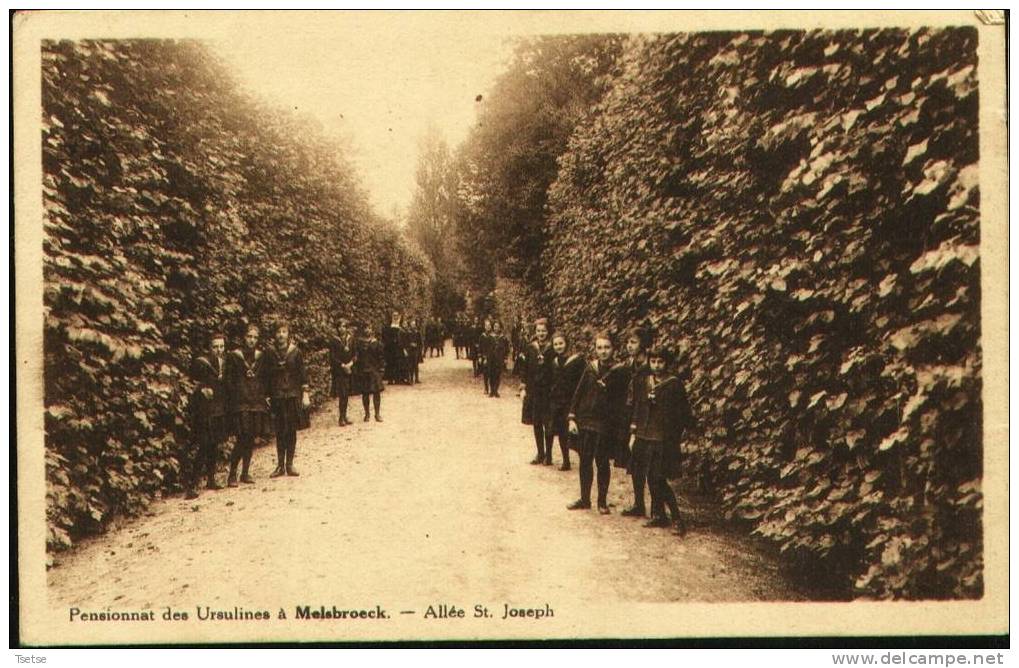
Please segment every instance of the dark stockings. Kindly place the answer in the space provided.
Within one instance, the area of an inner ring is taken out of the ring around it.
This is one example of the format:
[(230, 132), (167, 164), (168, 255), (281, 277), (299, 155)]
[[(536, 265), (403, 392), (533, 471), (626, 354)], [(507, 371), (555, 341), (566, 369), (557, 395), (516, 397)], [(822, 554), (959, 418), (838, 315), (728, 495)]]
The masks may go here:
[(362, 394), (362, 401), (365, 417), (369, 417), (370, 401), (373, 405), (376, 418), (380, 415), (381, 393), (379, 392), (375, 392), (373, 393), (366, 393)]
[(254, 436), (251, 434), (242, 434), (237, 436), (235, 444), (231, 454), (230, 463), (230, 471), (229, 476), (231, 479), (235, 478), (238, 465), (242, 463), (242, 471), (241, 475), (246, 478), (249, 474), (249, 470), (254, 446)]
[(580, 432), (580, 475), (581, 501), (586, 504), (590, 504), (591, 488), (594, 477), (594, 468), (597, 464), (597, 502), (599, 507), (607, 507), (607, 495), (611, 472), (609, 456), (600, 443), (600, 435), (595, 432), (585, 430)]

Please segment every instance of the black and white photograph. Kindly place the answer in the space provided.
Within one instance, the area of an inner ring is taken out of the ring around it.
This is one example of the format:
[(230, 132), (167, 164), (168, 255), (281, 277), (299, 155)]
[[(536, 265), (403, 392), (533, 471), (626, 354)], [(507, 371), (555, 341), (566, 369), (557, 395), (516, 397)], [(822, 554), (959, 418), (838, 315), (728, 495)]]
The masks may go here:
[(1001, 11), (65, 11), (49, 10), (12, 15), (16, 437), (17, 554), (20, 642), (27, 646), (602, 640), (782, 636), (1007, 634), (1008, 630), (1008, 349), (1005, 13)]

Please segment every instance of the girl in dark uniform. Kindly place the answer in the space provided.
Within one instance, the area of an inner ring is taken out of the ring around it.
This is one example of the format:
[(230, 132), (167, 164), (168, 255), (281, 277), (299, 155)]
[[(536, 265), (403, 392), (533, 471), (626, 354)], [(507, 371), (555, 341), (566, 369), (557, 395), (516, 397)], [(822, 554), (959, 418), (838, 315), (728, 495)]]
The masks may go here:
[(370, 418), (370, 401), (374, 404), (375, 420), (381, 422), (380, 408), (381, 404), (381, 393), (385, 389), (383, 381), (384, 353), (382, 345), (375, 331), (369, 328), (366, 337), (359, 341), (357, 349), (354, 380), (354, 391), (361, 394), (364, 411), (364, 421), (368, 422)]
[(247, 328), (243, 348), (233, 350), (227, 358), (226, 371), (227, 391), (236, 443), (231, 454), (229, 474), (227, 484), (231, 487), (237, 486), (237, 465), (243, 461), (240, 482), (249, 484), (254, 483), (249, 473), (255, 439), (266, 432), (267, 422), (266, 403), (268, 379), (268, 368), (265, 354), (258, 348), (259, 330), (257, 326), (252, 325)]
[(452, 333), (453, 343), (455, 351), (456, 359), (461, 359), (461, 352), (465, 345), (465, 341), (466, 325), (462, 315), (458, 314), (453, 324)]
[(331, 395), (338, 398), (338, 422), (341, 427), (353, 424), (347, 416), (348, 405), (351, 391), (353, 369), (355, 358), (355, 343), (350, 329), (346, 321), (341, 321), (338, 334), (330, 343)]
[(668, 527), (671, 523), (664, 512), (668, 506), (677, 535), (685, 534), (685, 525), (680, 515), (676, 497), (668, 481), (679, 474), (681, 459), (681, 440), (684, 430), (693, 425), (693, 414), (682, 381), (667, 370), (673, 359), (671, 351), (662, 347), (654, 347), (648, 353), (648, 372), (635, 379), (634, 407), (631, 427), (630, 448), (634, 449), (643, 443), (647, 450), (647, 481), (651, 498), (651, 520), (644, 525), (650, 527)]
[(502, 325), (499, 320), (495, 320), (492, 325), (492, 332), (489, 337), (486, 355), (486, 374), (489, 390), (488, 397), (499, 397), (499, 391), (501, 380), (505, 367), (505, 361), (510, 349), (510, 343), (502, 331)]
[(552, 465), (550, 446), (551, 440), (545, 436), (550, 433), (552, 428), (550, 397), (550, 365), (553, 352), (548, 337), (548, 321), (540, 317), (535, 323), (535, 340), (526, 345), (521, 362), (523, 372), (521, 380), (520, 395), (523, 399), (522, 420), (524, 424), (532, 425), (537, 454), (530, 464), (537, 465)]
[(634, 495), (633, 505), (622, 511), (622, 515), (632, 517), (642, 517), (646, 516), (645, 496), (644, 492), (648, 465), (646, 444), (642, 442), (636, 444), (632, 449), (627, 446), (629, 439), (629, 426), (631, 421), (635, 390), (648, 370), (644, 352), (647, 335), (642, 330), (634, 329), (626, 333), (625, 351), (628, 358), (619, 365), (622, 372), (618, 382), (610, 386), (610, 428), (617, 445), (616, 466), (626, 466), (631, 478)]
[(418, 329), (416, 320), (412, 318), (408, 321), (407, 326), (403, 331), (401, 339), (401, 346), (404, 353), (404, 363), (405, 367), (404, 374), (407, 384), (413, 384), (420, 383), (419, 372), (419, 368), (421, 361), (421, 335)]
[(492, 321), (487, 318), (484, 321), (483, 327), (479, 334), (475, 350), (475, 358), (478, 371), (482, 373), (484, 392), (486, 396), (491, 396), (490, 381), (490, 376), (487, 365), (488, 363), (489, 350), (492, 339)]
[(189, 408), (192, 436), (195, 442), (195, 453), (189, 478), (187, 498), (198, 498), (198, 482), (203, 474), (207, 477), (207, 489), (222, 489), (215, 479), (219, 445), (226, 439), (229, 431), (227, 416), (227, 391), (225, 383), (225, 336), (217, 333), (212, 336), (210, 342), (210, 355), (196, 357), (191, 366), (191, 377), (196, 386), (189, 399)]
[(270, 477), (299, 475), (293, 465), (296, 449), (297, 431), (305, 429), (310, 425), (307, 410), (310, 406), (309, 389), (302, 353), (296, 344), (290, 340), (288, 324), (280, 324), (277, 329), (274, 345), (268, 352), (268, 382), (277, 446), (277, 466)]
[(605, 437), (606, 427), (608, 377), (612, 369), (611, 359), (613, 348), (612, 341), (607, 333), (603, 332), (594, 336), (596, 359), (586, 365), (573, 395), (568, 416), (569, 433), (576, 438), (580, 459), (580, 499), (568, 506), (570, 510), (591, 508), (591, 487), (594, 480), (594, 469), (597, 464), (597, 503), (599, 514), (609, 514), (607, 495), (611, 476), (609, 442)]
[(546, 434), (547, 450), (550, 454), (553, 438), (558, 437), (562, 460), (560, 470), (568, 472), (571, 468), (569, 451), (570, 443), (568, 428), (568, 415), (572, 398), (586, 363), (584, 356), (579, 354), (569, 354), (567, 340), (564, 334), (556, 332), (552, 337), (553, 356), (552, 360), (550, 397), (552, 413), (552, 428), (550, 433)]

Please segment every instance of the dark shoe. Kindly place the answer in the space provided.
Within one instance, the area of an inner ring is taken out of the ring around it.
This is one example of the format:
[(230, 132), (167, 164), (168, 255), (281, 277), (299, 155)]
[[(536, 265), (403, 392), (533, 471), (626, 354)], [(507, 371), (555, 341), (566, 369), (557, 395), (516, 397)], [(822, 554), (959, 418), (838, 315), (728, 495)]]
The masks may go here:
[(551, 458), (546, 458), (543, 463), (543, 464), (547, 466), (551, 466), (552, 465), (552, 461)]
[(646, 513), (644, 508), (635, 507), (631, 507), (621, 511), (621, 515), (629, 517), (644, 517)]
[(663, 517), (654, 517), (643, 525), (646, 528), (666, 528), (670, 526), (669, 520)]
[(686, 535), (687, 531), (686, 524), (682, 518), (678, 518), (674, 520), (674, 527), (673, 534), (682, 537)]
[(276, 478), (285, 475), (285, 471), (282, 466), (278, 466), (269, 476), (271, 478)]
[(608, 506), (604, 505), (599, 505), (598, 508), (598, 512), (603, 515), (607, 515), (611, 512)]
[(379, 414), (376, 414), (375, 417), (375, 421), (378, 422), (383, 422), (383, 420)]
[(344, 424), (347, 426), (349, 426), (353, 424), (353, 422), (347, 418), (345, 416), (344, 418)]
[(495, 398), (499, 398), (500, 396), (501, 395), (497, 392), (495, 392), (491, 395)]
[(571, 467), (569, 463), (563, 463), (559, 468), (560, 471), (570, 471)]
[(228, 477), (227, 484), (228, 487), (237, 487), (238, 483), (237, 479), (235, 475), (232, 475)]
[(299, 476), (299, 474), (296, 470), (296, 469), (291, 466), (288, 466), (286, 470), (286, 475), (289, 476), (295, 477)]
[(210, 477), (207, 482), (206, 489), (213, 490), (219, 490), (223, 487), (217, 483), (214, 477)]
[(566, 506), (568, 510), (588, 509), (592, 508), (590, 502), (585, 502), (582, 500), (578, 500)]
[(199, 498), (199, 493), (197, 489), (191, 487), (187, 492), (184, 499), (191, 500)]
[(369, 422), (370, 420), (370, 416), (367, 412), (364, 416), (363, 421), (365, 422)]
[(241, 483), (250, 484), (254, 484), (255, 480), (251, 478), (251, 476), (247, 474), (245, 474), (240, 477), (240, 481)]
[(530, 462), (531, 465), (541, 465), (544, 461), (542, 457), (541, 456), (537, 456), (532, 460)]

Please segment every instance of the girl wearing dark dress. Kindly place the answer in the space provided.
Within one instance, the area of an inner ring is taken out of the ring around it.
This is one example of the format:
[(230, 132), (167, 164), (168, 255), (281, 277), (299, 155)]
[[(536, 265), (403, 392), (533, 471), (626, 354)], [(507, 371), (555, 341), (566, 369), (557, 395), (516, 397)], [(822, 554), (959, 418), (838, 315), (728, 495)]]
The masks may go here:
[(492, 324), (492, 332), (488, 340), (486, 355), (486, 375), (489, 392), (488, 396), (498, 398), (502, 375), (505, 369), (505, 361), (510, 349), (510, 343), (502, 331), (501, 321), (495, 320)]
[(196, 357), (191, 366), (191, 377), (195, 382), (195, 388), (189, 398), (189, 411), (191, 418), (192, 434), (196, 447), (189, 477), (187, 499), (198, 497), (198, 484), (202, 476), (206, 476), (208, 489), (217, 490), (221, 488), (215, 479), (219, 445), (227, 438), (229, 430), (227, 410), (227, 395), (225, 379), (225, 337), (217, 332), (210, 339), (210, 354)]
[(353, 424), (347, 416), (349, 397), (351, 393), (353, 369), (356, 359), (356, 347), (352, 333), (345, 321), (341, 321), (338, 336), (334, 337), (330, 344), (331, 394), (338, 398), (338, 417), (339, 427)]
[[(674, 524), (677, 535), (685, 534), (685, 524), (680, 514), (676, 497), (668, 481), (679, 475), (681, 459), (681, 441), (684, 431), (694, 425), (693, 413), (682, 381), (667, 370), (673, 359), (672, 352), (664, 347), (652, 347), (647, 354), (648, 370), (635, 378), (634, 407), (631, 428), (630, 446), (631, 450), (643, 443), (647, 450), (647, 482), (651, 498), (651, 520), (644, 525), (650, 527), (667, 527)], [(671, 514), (671, 523), (666, 514), (666, 506)]]
[(251, 324), (247, 329), (242, 348), (231, 351), (226, 360), (226, 376), (227, 392), (233, 429), (236, 439), (234, 448), (231, 454), (227, 486), (234, 487), (238, 485), (237, 472), (238, 465), (242, 463), (240, 482), (250, 484), (254, 482), (249, 473), (255, 439), (266, 433), (267, 425), (266, 399), (268, 391), (268, 368), (265, 354), (258, 348), (259, 328)]
[(519, 393), (523, 400), (522, 413), (522, 424), (532, 425), (537, 454), (530, 464), (535, 465), (552, 465), (551, 443), (552, 419), (550, 397), (551, 378), (550, 367), (553, 350), (548, 337), (548, 319), (540, 318), (535, 321), (535, 340), (526, 345), (521, 362), (522, 373)]
[(308, 379), (301, 352), (297, 345), (290, 340), (289, 327), (283, 323), (277, 330), (274, 345), (268, 352), (268, 382), (272, 414), (276, 435), (278, 464), (270, 477), (299, 475), (293, 465), (296, 448), (296, 432), (309, 426), (307, 410), (310, 406)]
[(366, 338), (361, 339), (358, 344), (355, 367), (354, 382), (354, 392), (361, 394), (364, 411), (364, 421), (368, 422), (370, 418), (370, 402), (374, 405), (375, 421), (383, 422), (380, 414), (381, 394), (385, 389), (383, 381), (383, 370), (385, 362), (383, 347), (375, 330), (369, 330)]
[(552, 337), (553, 356), (551, 366), (551, 383), (550, 396), (552, 415), (552, 430), (546, 435), (547, 451), (551, 454), (553, 438), (558, 437), (562, 460), (560, 470), (568, 472), (571, 468), (569, 451), (570, 443), (568, 428), (568, 416), (573, 395), (587, 362), (582, 354), (569, 354), (567, 340), (564, 334), (556, 332)]

